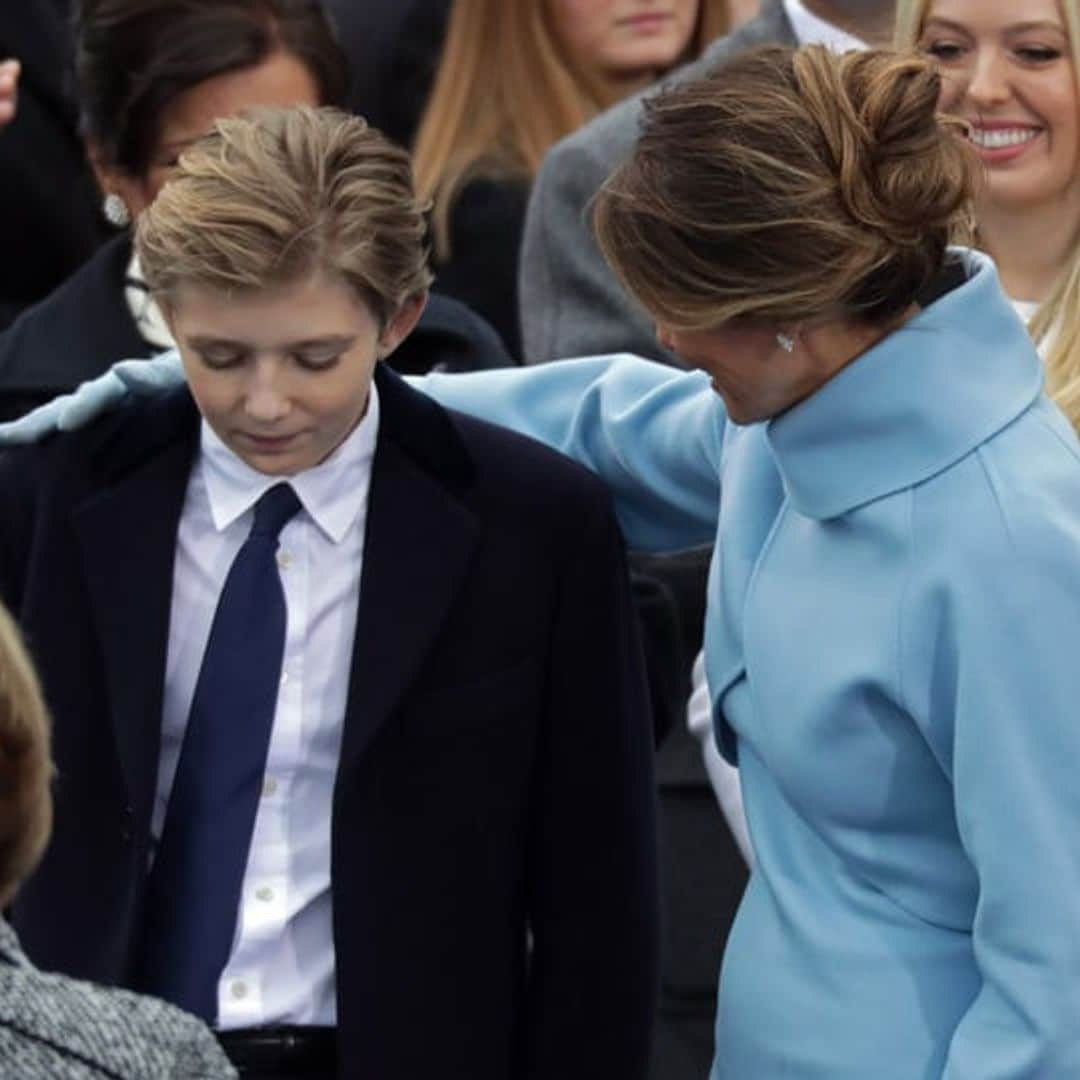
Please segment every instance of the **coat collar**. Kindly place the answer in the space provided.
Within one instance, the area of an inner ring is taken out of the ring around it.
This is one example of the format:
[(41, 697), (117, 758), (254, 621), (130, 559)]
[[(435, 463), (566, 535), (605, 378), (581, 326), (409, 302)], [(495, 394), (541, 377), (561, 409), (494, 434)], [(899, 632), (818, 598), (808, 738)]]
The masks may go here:
[[(119, 757), (135, 821), (150, 822), (161, 726), (147, 720), (161, 715), (176, 537), (188, 480), (198, 443), (199, 415), (185, 385), (168, 394), (115, 414), (102, 425), (88, 451), (95, 480), (94, 493), (75, 508), (74, 525), (107, 681)], [(341, 757), (343, 768), (365, 749), (419, 671), (471, 562), (480, 528), (465, 498), (474, 474), (472, 459), (451, 417), (437, 404), (410, 388), (383, 364), (375, 372), (382, 416), (373, 464), (364, 557)]]
[(185, 386), (161, 398), (121, 411), (103, 425), (96, 445), (89, 449), (94, 492), (75, 508), (73, 522), (91, 609), (100, 646), (118, 754), (131, 808), (137, 821), (150, 822), (161, 726), (150, 719), (161, 716), (176, 537), (189, 474), (197, 446), (198, 413)]
[(840, 372), (812, 396), (766, 425), (766, 435), (792, 506), (803, 515), (822, 520), (834, 518), (867, 503), (926, 480), (954, 464), (1021, 414), (1040, 396), (1044, 371), (1032, 341), (1002, 292), (993, 262), (979, 253), (962, 252), (966, 280)]
[(410, 388), (382, 363), (375, 372), (382, 413), (381, 428), (374, 459), (354, 646), (339, 775), (347, 772), (370, 743), (420, 671), (472, 561), (479, 537), (479, 525), (464, 496), (475, 474), (471, 458), (449, 414), (425, 396)]

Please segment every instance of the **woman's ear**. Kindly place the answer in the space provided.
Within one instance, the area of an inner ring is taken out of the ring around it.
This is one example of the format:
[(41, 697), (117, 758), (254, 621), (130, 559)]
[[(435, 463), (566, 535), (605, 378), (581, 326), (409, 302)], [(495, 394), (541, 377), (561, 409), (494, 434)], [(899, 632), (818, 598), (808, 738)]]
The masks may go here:
[(149, 205), (144, 184), (109, 162), (107, 156), (98, 142), (88, 137), (85, 142), (87, 157), (100, 189), (105, 199), (113, 197), (121, 201), (126, 208), (132, 221)]
[(427, 303), (428, 294), (425, 290), (409, 297), (401, 306), (380, 335), (379, 344), (379, 358), (384, 359), (394, 352), (399, 345), (406, 339), (419, 322)]

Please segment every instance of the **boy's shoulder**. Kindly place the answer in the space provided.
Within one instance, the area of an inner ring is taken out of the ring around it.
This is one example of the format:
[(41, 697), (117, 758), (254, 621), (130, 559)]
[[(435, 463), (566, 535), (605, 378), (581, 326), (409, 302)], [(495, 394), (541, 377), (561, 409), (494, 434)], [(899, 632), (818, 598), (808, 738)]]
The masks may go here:
[(594, 507), (610, 512), (612, 499), (605, 484), (585, 467), (535, 439), (444, 406), (396, 378), (380, 381), (383, 436), (396, 442), (426, 470), (468, 502), (510, 514), (561, 516)]

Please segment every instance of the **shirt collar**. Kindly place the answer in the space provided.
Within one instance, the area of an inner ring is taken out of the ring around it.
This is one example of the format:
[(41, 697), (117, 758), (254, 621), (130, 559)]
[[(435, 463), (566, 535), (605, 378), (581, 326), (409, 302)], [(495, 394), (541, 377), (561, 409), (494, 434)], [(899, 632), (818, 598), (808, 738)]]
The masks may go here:
[(837, 52), (844, 52), (866, 49), (866, 43), (847, 31), (823, 19), (808, 9), (801, 0), (784, 0), (784, 8), (794, 30), (796, 38), (800, 46), (815, 44), (822, 44)]
[(370, 387), (367, 411), (359, 424), (329, 457), (318, 465), (286, 478), (266, 475), (252, 468), (227, 447), (204, 419), (201, 424), (199, 460), (215, 529), (222, 531), (253, 507), (264, 492), (284, 478), (292, 485), (305, 510), (325, 534), (335, 543), (340, 543), (365, 507), (370, 485), (371, 468), (378, 436), (380, 407), (377, 389), (373, 380)]
[(828, 519), (925, 480), (946, 469), (1012, 421), (1038, 398), (1043, 384), (1043, 369), (1031, 339), (1002, 291), (995, 268), (988, 257), (972, 251), (959, 252), (967, 277), (965, 282), (929, 306), (837, 374), (809, 398), (766, 424), (766, 435), (794, 509), (812, 518)]

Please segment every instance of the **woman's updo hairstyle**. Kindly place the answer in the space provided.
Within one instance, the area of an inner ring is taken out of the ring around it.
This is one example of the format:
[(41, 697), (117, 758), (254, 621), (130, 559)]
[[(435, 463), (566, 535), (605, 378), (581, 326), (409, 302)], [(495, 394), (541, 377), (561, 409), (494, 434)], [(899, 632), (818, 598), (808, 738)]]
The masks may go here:
[(118, 168), (132, 177), (142, 177), (149, 171), (158, 144), (162, 113), (180, 94), (211, 78), (257, 66), (279, 51), (295, 56), (310, 72), (324, 105), (344, 106), (348, 89), (347, 63), (320, 0), (76, 0), (72, 15), (76, 99), (80, 102), (82, 134), (96, 143), (107, 166)]
[(977, 166), (969, 146), (953, 134), (957, 123), (936, 114), (940, 77), (924, 59), (877, 50), (838, 55), (819, 45), (797, 50), (771, 46), (740, 55), (702, 79), (683, 84), (646, 101), (641, 134), (630, 159), (609, 179), (596, 199), (595, 222), (601, 249), (626, 286), (660, 322), (681, 330), (710, 329), (736, 317), (776, 325), (844, 319), (883, 324), (905, 311), (941, 270), (949, 240), (967, 238)]

